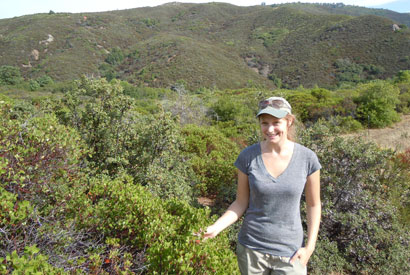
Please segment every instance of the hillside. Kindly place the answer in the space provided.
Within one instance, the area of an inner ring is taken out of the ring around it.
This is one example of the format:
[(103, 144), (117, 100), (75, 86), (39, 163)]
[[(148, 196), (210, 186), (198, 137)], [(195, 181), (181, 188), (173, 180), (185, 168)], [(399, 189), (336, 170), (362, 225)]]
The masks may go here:
[(343, 82), (357, 82), (377, 78), (386, 78), (394, 75), (400, 70), (410, 69), (410, 32), (406, 27), (394, 32), (392, 27), (395, 22), (388, 18), (372, 15), (342, 15), (325, 9), (311, 8), (290, 5), (242, 7), (221, 3), (195, 4), (171, 3), (152, 8), (142, 8), (99, 13), (67, 14), (38, 14), (0, 20), (0, 65), (18, 66), (25, 78), (33, 78), (46, 74), (57, 80), (68, 80), (76, 78), (83, 74), (123, 79), (135, 84), (157, 87), (168, 87), (179, 81), (184, 81), (191, 90), (202, 87), (233, 88), (260, 86), (270, 88), (281, 85), (285, 87), (314, 86), (332, 87)]
[(400, 13), (385, 9), (370, 8), (360, 7), (361, 6), (346, 5), (342, 3), (333, 3), (335, 4), (327, 3), (306, 3), (294, 2), (296, 3), (276, 4), (270, 5), (273, 7), (285, 6), (300, 9), (310, 13), (327, 14), (334, 14), (355, 16), (370, 15), (374, 15), (388, 18), (394, 21), (398, 24), (402, 24), (406, 25), (410, 27), (410, 13)]

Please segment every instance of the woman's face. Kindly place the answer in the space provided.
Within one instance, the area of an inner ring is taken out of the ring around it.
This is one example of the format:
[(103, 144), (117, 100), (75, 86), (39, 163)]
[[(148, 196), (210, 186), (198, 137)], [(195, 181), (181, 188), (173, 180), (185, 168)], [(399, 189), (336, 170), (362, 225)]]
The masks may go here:
[(280, 119), (267, 114), (262, 114), (259, 118), (261, 130), (264, 139), (269, 142), (274, 143), (278, 143), (287, 139), (287, 134), (289, 125), (289, 121), (285, 118)]

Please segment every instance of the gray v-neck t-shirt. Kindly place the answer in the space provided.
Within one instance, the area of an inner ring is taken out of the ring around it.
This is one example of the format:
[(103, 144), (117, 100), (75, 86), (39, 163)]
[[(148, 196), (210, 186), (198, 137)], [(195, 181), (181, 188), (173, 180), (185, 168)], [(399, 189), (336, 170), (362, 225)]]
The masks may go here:
[(271, 175), (266, 168), (263, 162), (260, 143), (257, 143), (246, 148), (240, 153), (235, 163), (235, 165), (239, 170), (248, 175), (250, 195), (249, 196), (249, 205), (237, 240), (243, 245), (247, 247), (261, 252), (279, 256), (291, 257), (299, 248), (303, 246), (303, 231), (300, 214), (300, 202), (302, 193), (308, 176), (321, 168), (319, 161), (315, 153), (311, 150), (295, 142), (293, 153), (290, 161), (286, 169), (276, 178)]

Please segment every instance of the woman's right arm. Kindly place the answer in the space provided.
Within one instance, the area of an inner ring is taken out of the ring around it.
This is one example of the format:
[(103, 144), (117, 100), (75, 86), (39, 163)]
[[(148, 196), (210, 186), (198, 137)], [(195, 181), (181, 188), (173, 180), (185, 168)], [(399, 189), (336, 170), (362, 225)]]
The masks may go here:
[(238, 169), (238, 184), (237, 189), (236, 200), (232, 203), (228, 209), (215, 223), (208, 227), (204, 235), (204, 240), (208, 238), (212, 238), (216, 236), (223, 230), (232, 224), (236, 221), (241, 217), (248, 207), (249, 199), (249, 187), (248, 176), (244, 173)]

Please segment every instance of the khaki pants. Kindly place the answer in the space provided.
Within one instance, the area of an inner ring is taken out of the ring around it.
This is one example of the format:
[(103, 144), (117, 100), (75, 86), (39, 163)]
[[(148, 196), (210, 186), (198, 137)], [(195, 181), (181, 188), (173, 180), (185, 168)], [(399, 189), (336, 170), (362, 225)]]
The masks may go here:
[(292, 264), (289, 262), (291, 257), (276, 256), (259, 252), (248, 248), (238, 243), (237, 246), (237, 256), (239, 268), (242, 275), (274, 275), (278, 274), (285, 275), (307, 275), (307, 270), (306, 266), (304, 266), (297, 260)]

